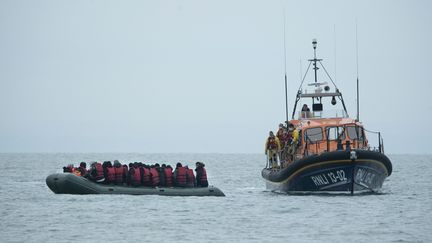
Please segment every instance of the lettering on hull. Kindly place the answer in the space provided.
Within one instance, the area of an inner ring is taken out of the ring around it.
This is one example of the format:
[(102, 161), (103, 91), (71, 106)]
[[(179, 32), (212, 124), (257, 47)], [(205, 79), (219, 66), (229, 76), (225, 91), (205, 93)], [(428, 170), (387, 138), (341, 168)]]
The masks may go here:
[(374, 181), (375, 176), (376, 176), (375, 174), (370, 172), (364, 169), (360, 168), (359, 168), (355, 176), (355, 180), (356, 182), (361, 184), (372, 185)]
[(310, 176), (310, 178), (317, 187), (325, 186), (341, 182), (346, 182), (347, 180), (346, 175), (344, 170), (339, 170), (335, 171), (331, 171), (324, 173), (323, 173), (316, 175)]

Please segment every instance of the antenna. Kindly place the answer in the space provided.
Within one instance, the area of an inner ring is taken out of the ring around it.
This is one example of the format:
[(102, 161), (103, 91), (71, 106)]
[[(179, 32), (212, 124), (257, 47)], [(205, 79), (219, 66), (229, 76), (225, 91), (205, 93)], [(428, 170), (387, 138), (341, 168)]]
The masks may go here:
[(334, 24), (334, 79), (336, 83), (337, 79), (337, 67), (336, 63), (337, 65), (336, 58), (336, 24)]
[(283, 25), (284, 31), (283, 29), (284, 37), (284, 64), (285, 74), (284, 78), (285, 84), (285, 104), (286, 118), (286, 122), (288, 122), (288, 103), (287, 88), (288, 90), (287, 81), (287, 73), (286, 56), (286, 18), (285, 7), (284, 5), (283, 12), (283, 19), (284, 21)]
[(319, 69), (316, 64), (318, 60), (317, 61), (316, 54), (317, 41), (318, 40), (314, 39), (312, 41), (314, 52), (314, 59), (311, 61), (313, 61), (315, 77), (315, 83), (317, 83), (317, 70)]
[(357, 83), (356, 81), (357, 87), (357, 116), (356, 120), (359, 121), (359, 115), (360, 111), (359, 104), (359, 72), (358, 55), (358, 29), (357, 18), (356, 21), (356, 67)]
[(302, 74), (303, 76), (302, 71), (302, 61), (300, 57), (299, 62), (299, 76), (300, 80), (299, 78), (300, 82), (302, 79)]

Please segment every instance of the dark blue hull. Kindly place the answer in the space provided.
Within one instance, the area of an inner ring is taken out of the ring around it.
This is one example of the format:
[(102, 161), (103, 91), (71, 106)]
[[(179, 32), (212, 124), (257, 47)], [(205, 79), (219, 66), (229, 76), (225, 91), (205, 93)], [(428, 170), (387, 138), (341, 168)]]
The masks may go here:
[(373, 151), (365, 151), (359, 150), (355, 152), (355, 159), (351, 156), (350, 151), (340, 151), (328, 152), (318, 155), (308, 156), (291, 164), (286, 168), (282, 170), (263, 169), (262, 175), (266, 182), (267, 189), (274, 191), (292, 193), (312, 192), (335, 193), (378, 192), (381, 188), (384, 181), (392, 172), (392, 165), (390, 161), (384, 154)]

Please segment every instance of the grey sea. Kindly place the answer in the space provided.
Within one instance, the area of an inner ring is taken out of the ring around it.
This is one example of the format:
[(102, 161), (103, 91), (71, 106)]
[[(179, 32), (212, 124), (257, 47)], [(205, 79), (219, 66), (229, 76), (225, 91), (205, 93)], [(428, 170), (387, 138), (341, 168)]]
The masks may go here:
[[(0, 154), (0, 166), (2, 173), (0, 180), (0, 242), (208, 242), (432, 242), (432, 155), (389, 155), (394, 167), (393, 174), (385, 181), (381, 194), (347, 196), (295, 195), (278, 194), (266, 191), (264, 180), (259, 176), (266, 159), (263, 155), (244, 154)], [(116, 159), (126, 162), (141, 161), (173, 164), (180, 161), (193, 167), (193, 161), (205, 161), (209, 182), (223, 190), (227, 197), (178, 197), (111, 195), (58, 195), (51, 192), (44, 182), (49, 174), (62, 171), (62, 166), (71, 163), (77, 164), (81, 161), (110, 160)]]

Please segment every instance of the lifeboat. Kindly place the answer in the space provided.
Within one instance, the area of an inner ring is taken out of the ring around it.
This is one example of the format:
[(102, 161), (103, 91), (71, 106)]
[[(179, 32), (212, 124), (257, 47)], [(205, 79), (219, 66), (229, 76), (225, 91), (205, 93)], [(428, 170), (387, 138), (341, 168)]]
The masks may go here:
[(80, 176), (78, 176), (72, 173), (57, 173), (49, 175), (46, 179), (47, 186), (56, 194), (119, 194), (142, 195), (152, 195), (175, 196), (225, 196), (221, 190), (214, 186), (206, 187), (181, 188), (177, 187), (153, 187), (137, 186), (137, 187), (122, 185), (116, 185), (97, 183)]
[[(291, 120), (287, 121), (285, 126), (281, 126), (280, 130), (287, 129), (289, 123), (298, 133), (297, 140), (290, 138), (288, 142), (281, 138), (281, 148), (275, 155), (267, 159), (266, 167), (261, 171), (268, 190), (286, 193), (345, 193), (349, 194), (380, 191), (385, 180), (392, 172), (392, 164), (390, 160), (384, 153), (384, 142), (380, 132), (368, 131), (359, 120), (358, 111), (356, 120), (349, 117), (342, 94), (325, 69), (320, 59), (316, 59), (316, 39), (312, 41), (314, 49), (314, 58), (309, 60), (309, 66), (298, 90)], [(310, 66), (313, 65), (315, 80), (308, 86), (312, 91), (302, 87)], [(333, 88), (326, 82), (318, 82), (317, 71), (322, 67), (332, 84)], [(334, 106), (340, 103), (341, 109), (329, 110), (323, 108), (329, 103)], [(378, 146), (372, 146), (367, 137), (372, 134)], [(303, 108), (297, 112), (297, 106), (303, 102)]]

